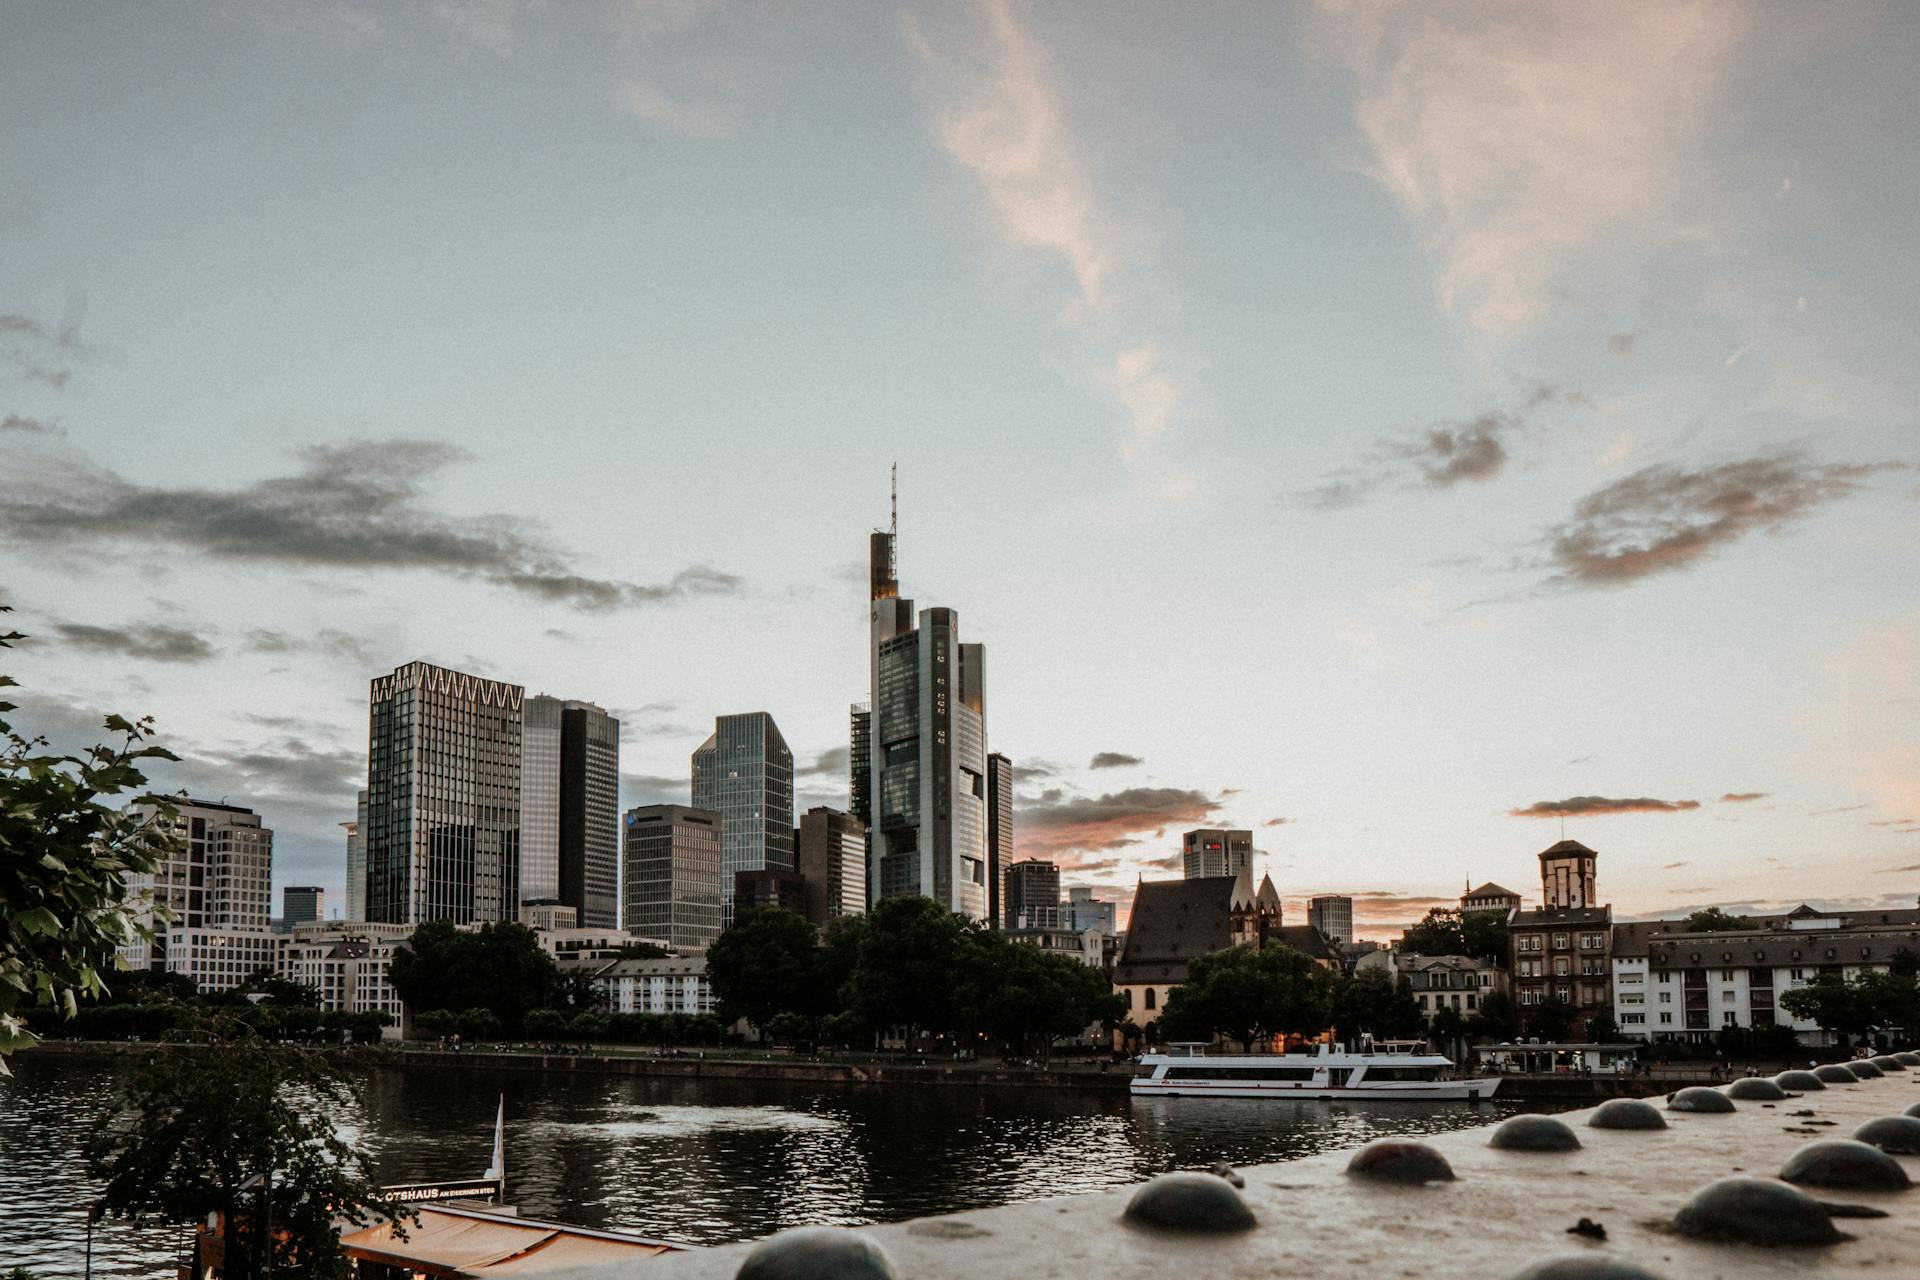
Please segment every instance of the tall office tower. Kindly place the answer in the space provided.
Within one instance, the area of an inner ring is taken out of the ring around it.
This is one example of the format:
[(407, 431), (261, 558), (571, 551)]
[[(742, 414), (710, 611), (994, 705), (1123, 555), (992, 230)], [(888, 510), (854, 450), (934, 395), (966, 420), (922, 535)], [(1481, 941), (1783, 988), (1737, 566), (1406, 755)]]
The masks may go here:
[(870, 647), (869, 892), (871, 899), (917, 894), (930, 897), (950, 910), (983, 920), (989, 912), (984, 647), (960, 643), (957, 612), (944, 608), (924, 609), (916, 617), (912, 601), (900, 598), (896, 570), (897, 516), (893, 527), (870, 538)]
[(1329, 940), (1345, 945), (1353, 942), (1353, 901), (1351, 897), (1339, 895), (1323, 895), (1310, 898), (1308, 906), (1308, 922)]
[(522, 902), (560, 900), (560, 823), (562, 700), (543, 693), (526, 697), (523, 710), (519, 888)]
[(868, 826), (871, 819), (871, 730), (872, 718), (870, 705), (866, 703), (855, 703), (850, 706), (849, 813)]
[(723, 819), (720, 813), (677, 805), (650, 805), (627, 810), (624, 820), (624, 929), (632, 935), (682, 948), (703, 949), (717, 939), (722, 929), (721, 880)]
[(1251, 830), (1199, 829), (1186, 832), (1183, 837), (1183, 878), (1190, 879), (1239, 875), (1243, 870), (1251, 872), (1253, 851)]
[[(131, 876), (128, 883), (137, 918), (154, 931), (153, 941), (140, 940), (117, 949), (131, 967), (183, 973), (210, 990), (227, 990), (272, 961), (273, 940), (269, 932), (273, 833), (250, 808), (184, 799), (173, 802), (178, 815), (171, 826), (182, 842), (152, 873)], [(151, 815), (153, 806), (141, 804), (137, 811)], [(161, 918), (160, 908), (170, 913), (170, 919)]]
[(1055, 863), (1037, 860), (1026, 860), (1010, 864), (1006, 870), (1004, 927), (1008, 929), (1052, 927), (1058, 923), (1060, 903), (1060, 875)]
[(807, 886), (807, 915), (815, 925), (823, 926), (838, 916), (860, 914), (866, 910), (866, 829), (857, 817), (819, 805), (803, 813), (796, 834), (798, 869)]
[(366, 889), (367, 871), (365, 834), (367, 822), (368, 792), (363, 789), (356, 793), (356, 820), (339, 823), (345, 830), (347, 841), (347, 864), (345, 890), (345, 920), (352, 922), (364, 922), (366, 918)]
[(459, 923), (517, 920), (519, 912), (519, 853), (523, 687), (473, 676), (416, 661), (371, 681), (367, 823), (362, 827), (367, 853), (367, 915), (370, 922), (413, 924), (443, 919)]
[(282, 927), (288, 929), (296, 925), (321, 921), (325, 914), (325, 892), (322, 886), (286, 886), (283, 891)]
[(793, 770), (791, 753), (771, 716), (761, 711), (716, 717), (714, 733), (692, 755), (692, 807), (719, 812), (724, 819), (721, 887), (724, 923), (731, 924), (734, 877), (739, 870), (795, 870), (793, 842)]
[(1013, 814), (1013, 767), (1008, 757), (997, 752), (987, 756), (987, 857), (988, 919), (996, 925), (1005, 926), (1004, 903), (1006, 869), (1012, 862), (1014, 829)]
[(558, 897), (562, 903), (578, 908), (579, 927), (612, 929), (618, 926), (619, 901), (620, 817), (618, 806), (619, 721), (591, 702), (569, 701), (563, 705), (559, 781)]

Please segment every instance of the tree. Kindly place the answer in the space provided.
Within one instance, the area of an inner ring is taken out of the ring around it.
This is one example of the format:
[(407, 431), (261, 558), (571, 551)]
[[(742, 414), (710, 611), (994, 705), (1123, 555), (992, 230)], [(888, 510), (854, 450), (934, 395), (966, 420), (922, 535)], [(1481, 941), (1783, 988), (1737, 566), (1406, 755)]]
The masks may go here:
[(1759, 927), (1751, 917), (1731, 915), (1716, 905), (1691, 912), (1680, 924), (1678, 931), (1701, 933), (1750, 930)]
[(444, 919), (419, 925), (405, 948), (397, 948), (390, 966), (390, 982), (416, 1017), (429, 1011), (447, 1010), (459, 1013), (482, 1008), (492, 1012), (500, 1029), (517, 1036), (527, 1013), (533, 1009), (552, 1006), (562, 995), (557, 967), (532, 930), (514, 923), (483, 924), (477, 931), (462, 931)]
[(1623, 1039), (1619, 1025), (1611, 1012), (1603, 1011), (1592, 1015), (1588, 1018), (1585, 1036), (1587, 1041), (1598, 1044), (1618, 1043)]
[(1505, 961), (1508, 951), (1508, 934), (1505, 913), (1500, 911), (1463, 912), (1457, 909), (1432, 908), (1420, 922), (1404, 932), (1397, 949), (1406, 954), (1434, 956), (1441, 955), (1460, 955)]
[(1576, 1013), (1571, 1004), (1564, 1000), (1556, 998), (1550, 998), (1537, 1005), (1531, 1006), (1525, 1017), (1525, 1025), (1528, 1035), (1547, 1043), (1564, 1043), (1572, 1032)]
[(847, 1008), (871, 1028), (903, 1027), (910, 1033), (923, 1030), (946, 1033), (957, 1026), (953, 976), (961, 971), (964, 951), (979, 926), (969, 918), (949, 911), (934, 900), (916, 895), (885, 898), (876, 903), (860, 933), (856, 963), (844, 990)]
[(1370, 968), (1336, 982), (1331, 1019), (1341, 1040), (1355, 1041), (1364, 1032), (1381, 1039), (1403, 1038), (1424, 1032), (1426, 1022), (1405, 978), (1397, 980), (1382, 969)]
[(338, 1243), (337, 1221), (360, 1226), (405, 1211), (385, 1199), (372, 1180), (370, 1159), (337, 1136), (330, 1117), (351, 1095), (345, 1080), (314, 1052), (268, 1042), (245, 1031), (211, 1052), (158, 1054), (133, 1075), (114, 1115), (89, 1146), (89, 1172), (106, 1186), (101, 1199), (109, 1215), (182, 1224), (199, 1223), (218, 1212), (226, 1225), (224, 1275), (231, 1280), (250, 1280), (267, 1272), (294, 1280), (346, 1280), (352, 1270)]
[(567, 1034), (569, 1022), (567, 1014), (557, 1009), (536, 1009), (528, 1013), (523, 1020), (523, 1034), (536, 1041), (557, 1041)]
[(1441, 1007), (1436, 1012), (1429, 1029), (1431, 1038), (1447, 1056), (1456, 1058), (1460, 1056), (1458, 1051), (1467, 1033), (1468, 1023), (1460, 1011), (1450, 1007)]
[(1518, 1035), (1520, 1023), (1517, 1008), (1509, 994), (1493, 990), (1480, 998), (1480, 1008), (1467, 1019), (1467, 1030), (1471, 1036), (1500, 1042), (1508, 1042)]
[[(151, 741), (152, 718), (131, 721), (116, 715), (104, 719), (104, 731), (119, 737), (118, 745), (95, 745), (79, 755), (51, 754), (46, 738), (24, 736), (0, 719), (0, 1074), (5, 1073), (5, 1055), (36, 1039), (20, 1021), (21, 1012), (36, 1007), (71, 1020), (81, 999), (97, 999), (108, 991), (100, 970), (114, 961), (115, 949), (147, 933), (130, 890), (130, 877), (152, 871), (181, 841), (171, 828), (178, 811), (162, 797), (144, 793), (143, 761), (179, 758)], [(106, 801), (130, 793), (142, 803), (117, 810)], [(26, 637), (11, 631), (0, 635), (0, 649)], [(12, 677), (0, 673), (0, 690), (18, 685)], [(0, 700), (0, 717), (12, 712), (17, 704)]]
[(1778, 1003), (1797, 1019), (1812, 1020), (1823, 1029), (1853, 1039), (1864, 1038), (1883, 1030), (1897, 1028), (1911, 1031), (1920, 1028), (1920, 987), (1913, 976), (1889, 971), (1865, 971), (1850, 977), (1824, 972), (1803, 987), (1781, 993)]
[(1241, 945), (1200, 957), (1190, 963), (1187, 981), (1170, 992), (1158, 1022), (1161, 1036), (1174, 1040), (1207, 1040), (1218, 1034), (1248, 1046), (1281, 1035), (1312, 1035), (1326, 1029), (1332, 1009), (1332, 983), (1329, 975), (1304, 954), (1274, 943), (1263, 948)]
[(708, 948), (706, 970), (720, 1017), (729, 1022), (743, 1019), (763, 1029), (780, 1013), (793, 1013), (810, 1018), (824, 1011), (815, 974), (819, 932), (801, 915), (780, 907), (763, 907), (740, 912), (732, 925)]
[(1010, 941), (997, 931), (983, 931), (972, 935), (968, 965), (973, 974), (961, 995), (962, 1023), (987, 1035), (1007, 1051), (1036, 1054), (1049, 1062), (1054, 1040), (1080, 1035), (1093, 1024), (1125, 1013), (1102, 972), (1072, 957), (1046, 951), (1026, 943)]

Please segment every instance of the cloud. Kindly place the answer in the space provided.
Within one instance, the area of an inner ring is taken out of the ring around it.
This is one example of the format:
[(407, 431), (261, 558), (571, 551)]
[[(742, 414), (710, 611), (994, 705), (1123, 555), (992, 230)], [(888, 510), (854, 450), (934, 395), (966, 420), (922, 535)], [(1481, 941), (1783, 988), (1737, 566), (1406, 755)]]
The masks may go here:
[(1293, 824), (1297, 822), (1297, 819), (1282, 816), (1267, 819), (1262, 824), (1263, 827), (1274, 827)]
[(1825, 816), (1842, 813), (1854, 812), (1866, 809), (1870, 807), (1867, 802), (1808, 812), (1810, 816)]
[(276, 629), (256, 628), (246, 633), (245, 646), (251, 652), (282, 654), (309, 652), (350, 661), (359, 666), (366, 666), (372, 663), (372, 654), (359, 637), (339, 629), (323, 628), (308, 636), (298, 636)]
[(922, 72), (928, 95), (936, 100), (934, 132), (948, 155), (979, 182), (998, 230), (1012, 248), (1036, 252), (1066, 270), (1074, 285), (1066, 318), (1101, 351), (1093, 360), (1092, 376), (1119, 403), (1128, 424), (1121, 451), (1136, 481), (1176, 499), (1190, 491), (1191, 478), (1163, 461), (1161, 442), (1180, 409), (1181, 392), (1159, 343), (1129, 330), (1114, 279), (1124, 260), (1123, 238), (1099, 200), (1091, 174), (1071, 138), (1043, 50), (1015, 17), (1010, 0), (982, 0), (983, 30), (933, 36), (911, 15), (904, 20), (905, 38)]
[(37, 419), (10, 414), (0, 421), (0, 432), (12, 431), (26, 434), (49, 435), (61, 434), (60, 429), (52, 425)]
[(1164, 831), (1169, 825), (1201, 822), (1220, 808), (1219, 803), (1203, 791), (1172, 788), (1130, 788), (1093, 797), (1070, 797), (1053, 790), (1016, 811), (1015, 828), (1017, 848), (1021, 857), (1052, 857), (1072, 851), (1113, 849), (1135, 836)]
[(1859, 490), (1861, 479), (1886, 465), (1816, 465), (1796, 453), (1786, 452), (1689, 470), (1669, 463), (1647, 467), (1606, 485), (1578, 501), (1573, 520), (1554, 529), (1546, 539), (1550, 561), (1558, 570), (1549, 581), (1567, 585), (1602, 587), (1628, 585), (1650, 575), (1692, 567), (1719, 548), (1759, 531), (1778, 532), (1822, 506)]
[(685, 137), (711, 139), (726, 138), (734, 132), (735, 125), (727, 113), (716, 107), (688, 101), (673, 95), (652, 80), (634, 79), (624, 86), (618, 97), (619, 104), (633, 116), (664, 131)]
[(691, 787), (690, 774), (675, 777), (670, 776), (622, 773), (620, 777), (620, 806), (624, 809), (640, 805), (661, 804), (675, 804), (686, 805), (690, 803)]
[(78, 650), (164, 663), (198, 663), (212, 658), (216, 652), (212, 644), (200, 635), (182, 628), (157, 624), (141, 624), (115, 627), (56, 621), (51, 628), (62, 642)]
[(1463, 483), (1484, 483), (1504, 472), (1511, 458), (1509, 441), (1526, 430), (1542, 407), (1553, 403), (1582, 404), (1586, 399), (1580, 392), (1542, 385), (1527, 395), (1517, 407), (1488, 411), (1470, 419), (1441, 421), (1379, 440), (1358, 464), (1329, 474), (1320, 485), (1297, 496), (1304, 505), (1325, 511), (1355, 506), (1385, 486), (1442, 491)]
[(1614, 354), (1623, 358), (1631, 356), (1635, 351), (1637, 344), (1636, 334), (1629, 332), (1622, 332), (1610, 335), (1607, 340), (1608, 350)]
[(1629, 252), (1693, 239), (1698, 229), (1669, 208), (1686, 183), (1726, 69), (1732, 64), (1743, 16), (1735, 6), (1703, 2), (1627, 7), (1580, 5), (1378, 5), (1319, 0), (1325, 52), (1354, 76), (1357, 123), (1371, 153), (1370, 174), (1399, 204), (1437, 268), (1439, 298), (1486, 349), (1498, 350), (1535, 324), (1553, 301), (1566, 296), (1585, 270), (1614, 268)]
[(1870, 821), (1868, 825), (1879, 827), (1902, 827), (1920, 824), (1920, 819), (1912, 818)]
[(1536, 802), (1528, 807), (1509, 810), (1510, 816), (1533, 818), (1551, 818), (1567, 816), (1591, 816), (1625, 813), (1666, 813), (1700, 809), (1700, 802), (1692, 800), (1669, 801), (1650, 798), (1612, 798), (1596, 796), (1576, 796), (1565, 800)]
[(831, 777), (845, 780), (849, 775), (849, 748), (844, 746), (834, 746), (819, 752), (811, 763), (795, 767), (794, 774), (795, 778), (816, 777)]
[(425, 570), (487, 581), (529, 596), (582, 609), (609, 609), (738, 592), (741, 579), (702, 565), (681, 570), (664, 584), (646, 585), (581, 576), (527, 523), (505, 515), (455, 516), (432, 509), (422, 498), (424, 482), (468, 455), (448, 444), (419, 440), (388, 440), (307, 447), (299, 452), (300, 466), (292, 473), (232, 489), (147, 486), (124, 479), (105, 468), (70, 460), (44, 460), (36, 473), (17, 478), (0, 496), (0, 540), (25, 549), (124, 544), (184, 551), (215, 559), (308, 567)]
[(1666, 870), (1679, 869), (1691, 865), (1691, 861), (1683, 860), (1661, 865), (1661, 869)]
[(63, 390), (72, 376), (72, 369), (48, 364), (47, 356), (68, 360), (89, 354), (89, 349), (80, 339), (79, 306), (75, 304), (70, 317), (55, 329), (24, 313), (0, 313), (0, 358), (20, 371), (24, 378), (45, 383), (56, 390)]
[(1144, 758), (1124, 753), (1111, 751), (1103, 751), (1095, 754), (1089, 762), (1089, 769), (1101, 769), (1137, 766), (1144, 763)]
[(1761, 793), (1757, 792), (1739, 793), (1730, 792), (1722, 795), (1719, 799), (1721, 803), (1744, 803), (1766, 798), (1771, 793)]

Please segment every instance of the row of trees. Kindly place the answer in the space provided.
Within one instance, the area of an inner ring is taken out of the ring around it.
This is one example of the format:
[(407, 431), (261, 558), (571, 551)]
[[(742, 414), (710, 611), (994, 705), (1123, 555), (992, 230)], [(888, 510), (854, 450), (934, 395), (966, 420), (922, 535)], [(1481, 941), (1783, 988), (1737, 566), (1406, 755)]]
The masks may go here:
[[(466, 1038), (621, 1039), (602, 1023), (590, 977), (583, 972), (564, 973), (540, 944), (534, 931), (517, 923), (484, 924), (477, 930), (465, 931), (444, 920), (419, 925), (406, 948), (396, 948), (389, 975), (393, 988), (412, 1013), (416, 1027), (441, 1035), (459, 1034)], [(637, 941), (622, 950), (622, 956), (658, 957), (666, 953), (652, 944)], [(685, 1031), (689, 1038), (667, 1043), (699, 1043), (700, 1028)], [(635, 1039), (638, 1044), (662, 1041)]]
[(944, 1038), (957, 1047), (992, 1042), (1006, 1052), (1049, 1058), (1054, 1040), (1075, 1036), (1096, 1023), (1112, 1028), (1125, 1019), (1125, 1009), (1100, 970), (1068, 957), (1010, 941), (1004, 935), (922, 897), (883, 898), (868, 914), (836, 918), (823, 931), (790, 910), (765, 908), (744, 912), (707, 952), (707, 973), (722, 1020), (745, 1019), (778, 1040), (857, 1045), (888, 1029), (903, 1029), (910, 1043), (926, 1037)]

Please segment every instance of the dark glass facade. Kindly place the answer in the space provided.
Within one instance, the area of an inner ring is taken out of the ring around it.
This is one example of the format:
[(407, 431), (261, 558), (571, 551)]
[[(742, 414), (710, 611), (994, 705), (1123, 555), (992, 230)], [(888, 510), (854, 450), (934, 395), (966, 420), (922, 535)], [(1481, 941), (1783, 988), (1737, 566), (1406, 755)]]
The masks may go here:
[(723, 820), (721, 883), (724, 922), (730, 922), (735, 877), (740, 871), (795, 870), (792, 755), (771, 716), (763, 712), (716, 717), (714, 734), (692, 755), (692, 796), (694, 807), (719, 813)]
[(390, 923), (512, 921), (518, 916), (522, 687), (415, 662), (371, 682), (367, 828), (367, 920)]
[(653, 805), (629, 809), (624, 818), (624, 873), (623, 927), (630, 934), (684, 948), (705, 949), (721, 934), (721, 907), (722, 817), (719, 813), (676, 805)]
[(615, 928), (619, 922), (620, 817), (618, 808), (619, 722), (593, 703), (565, 702), (561, 718), (558, 800), (558, 861), (559, 901), (576, 908), (580, 927)]
[(997, 752), (987, 756), (987, 868), (989, 904), (988, 919), (1004, 926), (1005, 912), (1006, 869), (1012, 862), (1014, 831), (1013, 806), (1013, 767), (1008, 757)]

